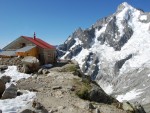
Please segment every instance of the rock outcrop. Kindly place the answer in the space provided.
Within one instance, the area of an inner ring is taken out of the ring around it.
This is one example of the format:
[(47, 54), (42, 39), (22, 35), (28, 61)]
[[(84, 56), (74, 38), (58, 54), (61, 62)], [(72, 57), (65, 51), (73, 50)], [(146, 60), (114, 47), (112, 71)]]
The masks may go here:
[(0, 65), (0, 72), (5, 70), (9, 67), (5, 65)]
[(37, 93), (37, 97), (33, 103), (33, 107), (40, 110), (45, 109), (50, 113), (56, 113), (54, 112), (61, 113), (83, 113), (81, 112), (88, 113), (96, 113), (100, 112), (105, 113), (134, 113), (133, 111), (129, 111), (123, 110), (122, 103), (118, 102), (115, 98), (112, 97), (107, 95), (100, 87), (96, 82), (91, 80), (82, 73), (78, 72), (77, 74), (78, 68), (79, 70), (78, 66), (71, 63), (60, 67), (54, 67), (48, 70), (51, 73), (45, 74), (37, 74), (37, 77), (29, 78), (25, 80), (19, 80), (17, 83), (17, 87), (20, 89), (34, 91), (38, 92)]
[(11, 99), (17, 97), (17, 87), (13, 84), (11, 84), (4, 92), (2, 96), (2, 99)]
[(5, 76), (7, 75), (3, 76), (2, 75), (1, 79), (5, 84), (10, 82), (11, 81), (11, 77), (9, 76)]
[(25, 73), (32, 73), (38, 71), (40, 65), (39, 61), (36, 57), (28, 56), (22, 59), (22, 61), (23, 65), (19, 71)]
[(0, 79), (0, 99), (2, 95), (5, 90), (6, 86), (5, 88), (5, 84), (4, 81)]

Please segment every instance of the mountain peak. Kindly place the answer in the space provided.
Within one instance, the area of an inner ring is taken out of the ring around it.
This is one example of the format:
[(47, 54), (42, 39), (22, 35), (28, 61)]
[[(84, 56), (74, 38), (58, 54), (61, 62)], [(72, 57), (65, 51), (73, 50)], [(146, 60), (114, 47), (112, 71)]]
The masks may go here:
[(127, 3), (127, 2), (123, 2), (122, 5), (127, 6), (132, 6)]
[(132, 9), (133, 7), (129, 4), (126, 2), (124, 2), (118, 6), (117, 11), (121, 11), (126, 8)]

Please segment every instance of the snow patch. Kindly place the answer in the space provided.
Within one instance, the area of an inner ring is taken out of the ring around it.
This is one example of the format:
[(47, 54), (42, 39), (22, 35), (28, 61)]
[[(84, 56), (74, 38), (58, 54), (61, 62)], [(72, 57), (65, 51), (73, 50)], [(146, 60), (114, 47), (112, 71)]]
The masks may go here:
[(75, 44), (68, 50), (72, 50), (75, 46), (80, 45), (82, 44), (81, 40), (80, 40), (77, 38), (75, 38), (75, 42), (76, 40)]
[(101, 34), (102, 33), (106, 30), (106, 25), (104, 26), (99, 30), (97, 29), (96, 28), (95, 33), (96, 38), (94, 39), (97, 39)]
[(141, 15), (140, 18), (141, 21), (147, 20), (147, 15)]
[(109, 95), (112, 94), (113, 90), (113, 86), (112, 85), (108, 85), (104, 88), (103, 86), (103, 90)]
[(130, 91), (123, 95), (119, 95), (118, 94), (117, 99), (119, 102), (123, 102), (125, 99), (127, 101), (138, 98), (140, 94), (144, 93), (139, 91), (139, 90), (134, 89)]
[[(18, 111), (18, 110), (22, 109), (22, 108), (27, 106), (27, 104), (31, 102), (35, 97), (36, 93), (32, 92), (26, 91), (26, 93), (20, 96), (15, 97), (17, 98), (10, 99), (0, 100), (0, 109), (1, 109), (3, 113), (17, 113)], [(8, 83), (6, 84), (6, 88), (8, 88), (12, 83), (15, 84), (16, 84), (15, 82), (23, 78), (27, 78), (31, 76), (31, 75), (18, 72), (17, 70), (17, 66), (8, 66), (8, 69), (6, 70), (5, 71), (3, 74), (0, 74), (0, 78), (1, 77), (5, 75), (10, 76), (12, 78), (10, 83)]]
[(89, 55), (89, 52), (91, 52), (87, 49), (82, 49), (80, 53), (71, 60), (75, 60), (78, 61), (80, 68), (82, 68), (83, 63), (84, 65), (84, 60), (87, 55)]
[(27, 104), (31, 102), (35, 98), (36, 94), (37, 93), (27, 91), (27, 93), (20, 96), (15, 97), (17, 98), (11, 99), (0, 100), (0, 109), (1, 109), (3, 113), (16, 113), (23, 108), (27, 106)]
[(29, 74), (21, 73), (17, 71), (17, 66), (8, 66), (8, 69), (4, 71), (6, 72), (2, 73), (4, 74), (0, 74), (0, 78), (1, 77), (5, 75), (10, 76), (12, 78), (11, 81), (17, 81), (23, 78), (28, 78), (32, 75)]

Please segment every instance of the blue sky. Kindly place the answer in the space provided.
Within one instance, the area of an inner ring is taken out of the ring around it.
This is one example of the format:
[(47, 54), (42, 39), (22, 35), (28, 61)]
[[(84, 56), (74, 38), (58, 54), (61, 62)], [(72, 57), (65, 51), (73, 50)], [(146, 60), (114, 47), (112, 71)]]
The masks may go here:
[(0, 0), (0, 48), (4, 47), (6, 45), (17, 38), (22, 35), (28, 36), (32, 36), (35, 31), (38, 38), (39, 37), (44, 40), (51, 44), (56, 45), (63, 43), (68, 37), (70, 35), (78, 28), (80, 27), (84, 29), (89, 27), (93, 24), (99, 19), (114, 13), (118, 6), (120, 4), (123, 2), (127, 2), (133, 6), (137, 8), (140, 8), (147, 12), (150, 12), (150, 6), (149, 8), (150, 0)]

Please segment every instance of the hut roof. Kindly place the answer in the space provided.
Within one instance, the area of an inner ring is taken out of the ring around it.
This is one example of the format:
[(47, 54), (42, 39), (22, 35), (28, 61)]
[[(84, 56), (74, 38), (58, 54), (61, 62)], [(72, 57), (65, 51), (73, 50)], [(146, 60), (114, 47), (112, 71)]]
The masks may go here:
[(30, 41), (36, 45), (42, 47), (40, 48), (49, 49), (55, 49), (55, 47), (42, 40), (38, 38), (34, 38), (25, 36), (20, 36), (23, 38)]

